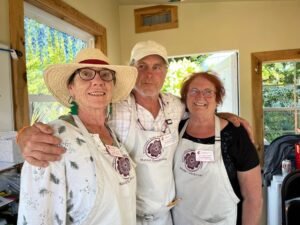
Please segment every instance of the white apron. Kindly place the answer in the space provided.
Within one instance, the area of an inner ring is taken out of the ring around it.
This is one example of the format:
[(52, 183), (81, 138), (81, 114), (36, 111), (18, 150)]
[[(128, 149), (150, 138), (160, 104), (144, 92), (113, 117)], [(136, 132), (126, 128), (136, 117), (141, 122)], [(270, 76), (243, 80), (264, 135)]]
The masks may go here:
[[(178, 205), (174, 207), (172, 211), (174, 223), (176, 225), (235, 225), (237, 217), (237, 204), (239, 200), (235, 194), (229, 180), (223, 161), (221, 151), (220, 126), (220, 122), (219, 118), (215, 116), (215, 144), (207, 145), (193, 142), (182, 138), (189, 121), (186, 122), (180, 134), (180, 141), (175, 155), (174, 164), (174, 173), (176, 185), (176, 193), (178, 198), (182, 198)], [(214, 160), (210, 157), (214, 156)], [(203, 161), (207, 159), (207, 163)]]
[[(136, 225), (136, 176), (134, 167), (135, 167), (127, 152), (122, 146), (113, 150), (108, 151), (101, 141), (98, 135), (92, 137), (78, 117), (79, 116), (73, 116), (77, 125), (85, 137), (90, 148), (91, 154), (94, 159), (97, 173), (95, 175), (99, 185), (98, 187), (94, 206), (84, 224), (89, 225), (132, 225)], [(117, 142), (113, 133), (112, 135), (115, 142)], [(104, 182), (100, 184), (100, 179)]]
[(177, 126), (169, 117), (169, 110), (175, 110), (168, 107), (161, 106), (166, 120), (164, 127), (165, 133), (161, 131), (160, 132), (143, 130), (138, 123), (138, 118), (134, 98), (130, 97), (132, 113), (131, 122), (127, 140), (126, 140), (125, 145), (128, 150), (130, 155), (136, 164), (137, 184), (137, 225), (173, 225), (170, 210), (172, 206), (167, 206), (174, 200), (175, 194), (175, 187), (172, 167), (174, 152), (178, 143), (178, 135)]

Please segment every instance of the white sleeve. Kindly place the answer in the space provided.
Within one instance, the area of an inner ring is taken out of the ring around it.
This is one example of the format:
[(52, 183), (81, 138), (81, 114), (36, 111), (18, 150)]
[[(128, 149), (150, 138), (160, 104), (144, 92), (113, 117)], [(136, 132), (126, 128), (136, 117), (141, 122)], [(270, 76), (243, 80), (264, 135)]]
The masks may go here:
[(66, 223), (67, 214), (66, 200), (67, 202), (66, 190), (65, 167), (64, 158), (58, 162), (53, 162), (46, 168), (41, 168), (33, 166), (26, 162), (24, 163), (21, 174), (21, 182), (20, 197), (18, 219), (18, 225), (28, 224), (33, 225), (39, 225), (43, 224), (52, 225), (56, 224), (65, 225)]

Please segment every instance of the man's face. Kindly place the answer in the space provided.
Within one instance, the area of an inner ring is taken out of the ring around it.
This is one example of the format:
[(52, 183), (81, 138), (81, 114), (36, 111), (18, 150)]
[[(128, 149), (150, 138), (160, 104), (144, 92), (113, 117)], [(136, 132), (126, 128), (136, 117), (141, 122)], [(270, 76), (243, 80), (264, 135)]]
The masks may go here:
[(147, 56), (136, 62), (134, 66), (136, 67), (138, 71), (138, 75), (135, 86), (134, 91), (138, 94), (147, 97), (154, 97), (158, 96), (160, 91), (162, 87), (166, 76), (167, 70), (167, 66), (164, 60), (160, 56), (156, 55), (149, 55), (151, 56)]

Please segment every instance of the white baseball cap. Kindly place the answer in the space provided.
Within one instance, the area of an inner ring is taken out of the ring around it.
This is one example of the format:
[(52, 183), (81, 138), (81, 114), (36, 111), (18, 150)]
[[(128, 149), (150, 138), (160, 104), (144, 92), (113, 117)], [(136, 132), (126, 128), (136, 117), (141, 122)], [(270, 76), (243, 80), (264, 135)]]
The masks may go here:
[(168, 58), (166, 48), (163, 46), (154, 41), (149, 40), (147, 41), (143, 41), (136, 43), (134, 47), (132, 49), (131, 54), (130, 63), (135, 62), (147, 56), (152, 55), (157, 55), (163, 58), (167, 65), (168, 63)]

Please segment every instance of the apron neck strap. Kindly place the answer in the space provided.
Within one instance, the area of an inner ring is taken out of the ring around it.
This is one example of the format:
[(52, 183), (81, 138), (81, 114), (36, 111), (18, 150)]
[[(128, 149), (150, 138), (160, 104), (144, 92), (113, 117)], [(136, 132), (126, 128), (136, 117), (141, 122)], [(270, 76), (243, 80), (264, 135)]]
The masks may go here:
[[(220, 142), (221, 142), (221, 137), (220, 132), (221, 134), (221, 129), (220, 125), (221, 123), (219, 117), (215, 115), (215, 143)], [(189, 122), (189, 118), (185, 123), (180, 132), (179, 137), (182, 138), (182, 136), (183, 136)]]

